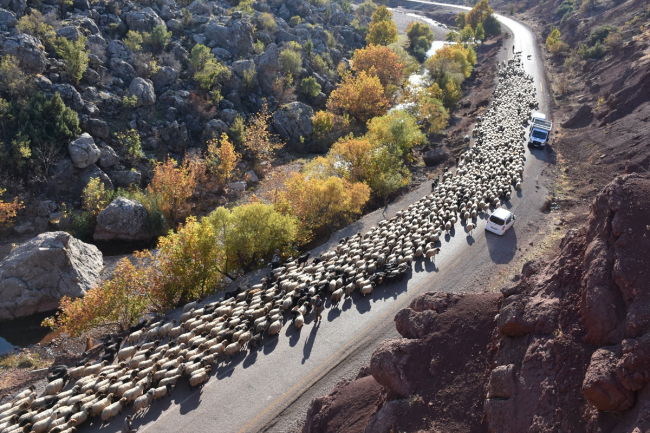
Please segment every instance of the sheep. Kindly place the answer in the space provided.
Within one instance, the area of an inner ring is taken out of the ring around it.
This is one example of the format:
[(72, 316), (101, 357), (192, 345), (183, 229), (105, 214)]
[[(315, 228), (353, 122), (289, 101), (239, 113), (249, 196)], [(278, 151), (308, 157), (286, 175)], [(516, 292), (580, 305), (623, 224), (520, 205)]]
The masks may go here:
[(133, 344), (140, 340), (144, 333), (142, 329), (132, 333), (128, 336), (127, 341), (132, 344)]
[(159, 382), (159, 386), (165, 386), (169, 385), (174, 386), (180, 378), (182, 376), (179, 374), (180, 375), (176, 375), (169, 377), (167, 377), (163, 379)]
[(430, 260), (431, 259), (435, 260), (435, 256), (440, 252), (440, 248), (438, 246), (437, 248), (433, 248), (426, 251), (426, 258)]
[(78, 412), (73, 414), (70, 418), (70, 420), (74, 420), (76, 422), (76, 426), (80, 425), (86, 421), (89, 415), (89, 411), (86, 409), (82, 409), (82, 410)]
[(190, 387), (196, 387), (208, 380), (211, 369), (211, 366), (207, 365), (205, 368), (198, 371), (193, 375), (189, 378), (189, 381)]
[(225, 349), (225, 354), (231, 357), (231, 358), (237, 353), (241, 350), (241, 346), (239, 342), (234, 342), (236, 343), (229, 344)]
[(32, 425), (32, 432), (35, 433), (41, 433), (46, 432), (49, 426), (53, 421), (57, 419), (58, 415), (58, 412), (53, 412), (50, 416), (37, 422)]
[(111, 404), (103, 409), (100, 417), (104, 424), (110, 419), (118, 414), (121, 414), (121, 411), (128, 402), (127, 398), (122, 398), (116, 402)]
[(146, 393), (135, 399), (133, 403), (133, 407), (134, 413), (138, 413), (145, 408), (151, 405), (154, 397), (154, 390), (152, 389)]
[(295, 316), (293, 320), (293, 323), (296, 328), (301, 329), (304, 324), (304, 316), (301, 314), (299, 314)]
[(344, 288), (340, 288), (338, 289), (332, 293), (331, 298), (331, 304), (337, 306), (342, 298), (344, 293)]
[(104, 408), (105, 408), (111, 404), (114, 397), (114, 394), (108, 394), (106, 397), (100, 400), (93, 404), (89, 411), (89, 414), (94, 417), (95, 416), (100, 415)]
[(271, 335), (277, 335), (280, 331), (282, 328), (282, 323), (278, 320), (269, 325), (268, 330), (268, 334)]
[(167, 385), (163, 385), (151, 390), (152, 392), (153, 390), (153, 398), (154, 400), (158, 400), (162, 398), (170, 392), (171, 392), (172, 386), (171, 384), (165, 384)]
[(82, 376), (83, 377), (85, 377), (96, 374), (108, 363), (106, 361), (102, 361), (102, 362), (88, 366), (84, 369)]
[(465, 229), (467, 233), (471, 236), (471, 234), (473, 230), (476, 226), (474, 223), (467, 223)]

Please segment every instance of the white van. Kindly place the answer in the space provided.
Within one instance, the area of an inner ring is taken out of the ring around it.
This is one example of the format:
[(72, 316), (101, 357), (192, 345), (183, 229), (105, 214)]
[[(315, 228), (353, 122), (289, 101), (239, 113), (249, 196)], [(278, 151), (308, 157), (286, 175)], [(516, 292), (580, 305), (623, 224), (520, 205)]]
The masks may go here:
[(513, 225), (516, 218), (514, 214), (507, 210), (502, 208), (498, 208), (488, 219), (486, 223), (485, 229), (489, 231), (498, 235), (502, 235)]

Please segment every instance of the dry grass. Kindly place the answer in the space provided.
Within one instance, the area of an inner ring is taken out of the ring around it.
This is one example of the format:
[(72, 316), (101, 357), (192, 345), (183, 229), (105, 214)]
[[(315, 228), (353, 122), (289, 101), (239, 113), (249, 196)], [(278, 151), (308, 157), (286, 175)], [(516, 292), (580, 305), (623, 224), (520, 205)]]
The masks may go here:
[(27, 352), (23, 352), (18, 354), (10, 354), (0, 357), (0, 370), (17, 369), (15, 368), (26, 369), (31, 369), (42, 368), (48, 364), (51, 364), (52, 361), (42, 360), (39, 354)]

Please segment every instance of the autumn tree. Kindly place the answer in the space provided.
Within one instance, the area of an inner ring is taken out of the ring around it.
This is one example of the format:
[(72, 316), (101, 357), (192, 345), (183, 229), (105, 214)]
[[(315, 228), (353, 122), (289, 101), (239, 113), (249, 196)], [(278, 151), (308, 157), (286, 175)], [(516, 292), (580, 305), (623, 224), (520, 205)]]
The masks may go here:
[(369, 31), (366, 40), (368, 44), (383, 45), (388, 45), (397, 41), (398, 37), (398, 32), (397, 27), (392, 18), (392, 14), (386, 6), (379, 6), (373, 15), (369, 27)]
[(362, 182), (353, 182), (333, 176), (322, 179), (318, 177), (310, 177), (302, 173), (293, 173), (285, 184), (285, 188), (279, 192), (275, 198), (275, 206), (280, 212), (295, 216), (299, 222), (300, 226), (299, 239), (304, 243), (317, 238), (328, 235), (336, 229), (351, 222), (353, 218), (361, 214), (362, 210), (370, 195), (370, 188)]
[(559, 42), (560, 42), (560, 39), (561, 35), (560, 30), (554, 27), (550, 33), (549, 34), (546, 40), (546, 44), (548, 49), (551, 50), (553, 46)]
[(227, 133), (222, 133), (220, 141), (216, 139), (209, 140), (206, 157), (206, 163), (208, 172), (214, 176), (221, 185), (227, 185), (237, 164), (241, 160), (241, 155), (235, 151), (234, 145), (228, 138)]
[(244, 148), (249, 151), (254, 159), (259, 161), (269, 156), (275, 150), (280, 148), (283, 144), (276, 135), (270, 132), (268, 126), (271, 120), (272, 116), (269, 112), (267, 103), (265, 101), (260, 111), (256, 114), (250, 117), (245, 132), (245, 136), (243, 144)]
[(90, 179), (90, 180), (82, 192), (82, 207), (89, 215), (93, 222), (94, 222), (99, 214), (110, 204), (113, 199), (115, 194), (111, 189), (107, 189), (102, 180), (98, 177), (95, 177)]
[(281, 214), (271, 205), (260, 203), (252, 203), (235, 207), (231, 210), (226, 208), (220, 207), (215, 210), (206, 218), (214, 228), (219, 242), (223, 247), (223, 259), (219, 272), (231, 278), (238, 272), (249, 272), (260, 267), (267, 266), (276, 254), (280, 254), (295, 241), (297, 230), (297, 223), (294, 216)]
[(189, 212), (188, 200), (192, 195), (196, 187), (197, 183), (196, 175), (190, 169), (189, 164), (178, 165), (172, 158), (168, 158), (164, 163), (159, 163), (156, 167), (153, 178), (150, 184), (147, 188), (148, 193), (153, 197), (158, 207), (169, 223), (173, 225), (181, 221)]
[(364, 48), (356, 50), (352, 58), (352, 70), (358, 73), (364, 71), (369, 75), (378, 77), (384, 89), (387, 89), (387, 94), (393, 93), (396, 89), (404, 81), (404, 72), (405, 64), (401, 62), (399, 56), (389, 48), (384, 46), (371, 44)]
[(395, 110), (383, 116), (373, 118), (368, 123), (368, 131), (365, 137), (376, 145), (389, 148), (390, 152), (400, 157), (406, 161), (412, 161), (412, 150), (414, 146), (426, 143), (426, 136), (422, 132), (418, 124), (418, 119), (404, 110)]
[(150, 303), (149, 297), (151, 268), (146, 264), (153, 258), (148, 251), (144, 253), (135, 253), (133, 262), (127, 257), (120, 260), (110, 278), (99, 286), (91, 289), (81, 298), (74, 299), (64, 296), (61, 300), (59, 307), (60, 312), (55, 315), (44, 320), (42, 325), (64, 332), (74, 337), (82, 333), (95, 328), (105, 328), (122, 331), (139, 321), (142, 316), (148, 311)]
[[(17, 197), (11, 202), (4, 202), (1, 198), (0, 201), (0, 227), (9, 226), (11, 225), (13, 219), (16, 215), (18, 210), (22, 209), (24, 207), (22, 203), (23, 202), (19, 202)], [(6, 189), (0, 188), (0, 198), (6, 191)]]
[(467, 13), (466, 20), (466, 25), (469, 25), (474, 31), (479, 23), (483, 23), (488, 16), (493, 14), (494, 10), (489, 7), (488, 0), (481, 0)]
[(469, 77), (476, 61), (476, 54), (470, 46), (466, 48), (459, 44), (444, 46), (436, 52), (436, 54), (428, 59), (425, 64), (429, 72), (430, 77), (438, 86), (442, 91), (442, 100), (445, 106), (449, 107), (453, 106), (462, 95), (461, 85), (465, 78)]
[(434, 34), (430, 27), (426, 24), (421, 22), (411, 22), (408, 27), (407, 32), (407, 36), (409, 40), (411, 50), (420, 61), (424, 60), (431, 45), (435, 38)]
[(350, 74), (346, 74), (338, 87), (331, 93), (327, 103), (327, 109), (336, 114), (348, 114), (360, 121), (364, 122), (376, 116), (385, 114), (389, 107), (389, 103), (379, 77), (370, 75), (362, 71), (356, 75)]
[(176, 231), (170, 231), (167, 236), (160, 238), (157, 247), (158, 253), (155, 258), (154, 266), (155, 270), (150, 297), (157, 310), (162, 312), (197, 298), (201, 298), (223, 286), (224, 280), (224, 275), (221, 271), (221, 267), (224, 260), (224, 252), (217, 236), (217, 231), (206, 217), (199, 221), (194, 217), (189, 217), (184, 225)]

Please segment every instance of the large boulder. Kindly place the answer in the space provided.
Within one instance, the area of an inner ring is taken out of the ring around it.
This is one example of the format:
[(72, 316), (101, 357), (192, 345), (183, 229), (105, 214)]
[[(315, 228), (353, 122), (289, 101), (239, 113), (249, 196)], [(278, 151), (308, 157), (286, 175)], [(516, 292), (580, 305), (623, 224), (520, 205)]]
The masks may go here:
[(265, 52), (254, 59), (257, 66), (259, 84), (264, 92), (272, 92), (274, 83), (280, 72), (279, 56), (280, 52), (276, 44), (272, 44), (267, 47)]
[(132, 10), (126, 14), (126, 21), (130, 30), (139, 31), (151, 32), (154, 27), (161, 25), (165, 25), (164, 21), (160, 18), (152, 8), (148, 7), (138, 11)]
[(150, 233), (148, 227), (148, 213), (146, 209), (140, 202), (127, 199), (123, 197), (118, 197), (98, 215), (96, 228), (93, 237), (96, 240), (115, 240), (130, 241), (145, 240), (150, 238)]
[(101, 152), (94, 142), (93, 138), (88, 133), (84, 133), (75, 140), (69, 143), (68, 150), (73, 163), (76, 168), (85, 168), (97, 162), (101, 156)]
[(273, 126), (280, 136), (291, 146), (301, 146), (304, 142), (310, 138), (313, 133), (313, 125), (312, 118), (314, 114), (313, 109), (304, 103), (298, 102), (292, 102), (284, 106), (273, 114)]
[(155, 73), (151, 75), (151, 80), (156, 90), (159, 90), (170, 85), (174, 84), (178, 78), (179, 72), (171, 67), (163, 66), (158, 68), (158, 69)]
[(16, 17), (13, 12), (0, 8), (0, 26), (4, 26), (8, 28), (13, 27), (15, 26), (17, 22)]
[(58, 307), (60, 299), (64, 296), (75, 298), (82, 296), (98, 282), (103, 265), (103, 258), (101, 253), (95, 246), (84, 243), (65, 232), (46, 232), (18, 246), (0, 264), (0, 320), (8, 320), (40, 312), (52, 310)]
[(6, 39), (3, 45), (3, 53), (6, 55), (11, 55), (17, 58), (26, 72), (33, 73), (41, 73), (45, 70), (47, 63), (46, 55), (40, 40), (33, 36), (25, 34), (20, 34), (14, 37)]
[(123, 42), (119, 40), (112, 40), (108, 45), (107, 49), (107, 53), (109, 57), (126, 61), (130, 61), (133, 57), (133, 53), (129, 47)]
[(112, 58), (109, 62), (109, 68), (114, 74), (125, 82), (130, 82), (133, 78), (137, 76), (135, 69), (127, 62), (121, 59), (117, 58)]
[(230, 26), (226, 26), (221, 24), (216, 21), (212, 20), (205, 27), (205, 35), (208, 43), (212, 42), (216, 46), (226, 49), (236, 58), (240, 58), (248, 55), (254, 52), (253, 40), (252, 36), (253, 28), (252, 24), (242, 20), (233, 20)]
[(434, 166), (446, 160), (449, 156), (447, 152), (444, 148), (435, 148), (424, 153), (423, 158), (426, 166)]
[(68, 84), (57, 84), (52, 87), (53, 91), (58, 92), (65, 103), (71, 108), (76, 111), (80, 111), (85, 107), (85, 102), (83, 98), (79, 92), (72, 85)]
[(149, 106), (154, 105), (156, 101), (156, 97), (153, 84), (151, 80), (146, 79), (139, 77), (135, 77), (132, 81), (129, 87), (129, 92), (137, 97), (136, 107), (145, 106)]

